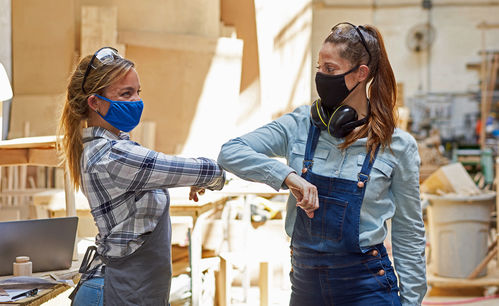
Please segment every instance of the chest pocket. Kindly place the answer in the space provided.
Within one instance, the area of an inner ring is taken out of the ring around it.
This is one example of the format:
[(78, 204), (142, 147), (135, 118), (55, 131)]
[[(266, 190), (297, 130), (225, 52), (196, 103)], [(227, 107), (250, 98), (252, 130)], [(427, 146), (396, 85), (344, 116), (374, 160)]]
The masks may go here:
[[(393, 171), (393, 166), (392, 166), (386, 162), (381, 159), (377, 158), (374, 163), (373, 165), (373, 169), (377, 170), (377, 174), (378, 173), (386, 177), (386, 178), (390, 178)], [(365, 155), (359, 155), (358, 157), (357, 164), (359, 167), (359, 173), (362, 168), (363, 162), (364, 164)], [(371, 179), (373, 175), (373, 170), (371, 170)]]
[[(297, 169), (302, 169), (303, 163), (305, 153), (306, 143), (300, 142), (294, 145), (291, 151), (291, 154), (289, 159), (291, 167)], [(314, 164), (320, 163), (325, 163), (330, 153), (330, 150), (318, 147), (317, 147), (314, 154), (313, 158), (314, 160)]]

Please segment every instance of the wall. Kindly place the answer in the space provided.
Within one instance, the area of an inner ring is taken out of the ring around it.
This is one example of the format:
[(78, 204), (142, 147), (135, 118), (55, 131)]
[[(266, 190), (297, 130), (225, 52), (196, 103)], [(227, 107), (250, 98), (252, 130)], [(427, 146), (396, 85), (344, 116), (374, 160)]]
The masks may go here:
[(12, 67), (11, 38), (11, 0), (0, 0), (0, 61), (3, 65), (9, 77), (11, 77), (12, 73)]
[[(12, 59), (11, 30), (11, 0), (0, 0), (0, 61), (3, 65), (10, 79), (12, 75)], [(0, 102), (0, 117), (2, 117), (2, 120), (0, 120), (2, 134), (0, 134), (0, 139), (5, 139), (7, 135), (8, 121), (4, 118), (6, 118), (10, 108), (10, 101), (6, 102)]]
[(312, 10), (311, 1), (306, 0), (276, 1), (255, 0), (258, 38), (262, 87), (262, 107), (274, 118), (285, 112), (290, 111), (295, 107), (309, 102), (308, 92), (310, 91), (310, 75), (307, 71), (311, 61), (310, 54), (312, 23)]
[[(419, 91), (426, 92), (463, 92), (479, 90), (479, 76), (476, 70), (467, 69), (466, 64), (471, 63), (480, 63), (481, 59), (478, 53), (482, 46), (482, 32), (476, 27), (480, 22), (496, 23), (499, 12), (499, 1), (434, 0), (430, 16), (427, 10), (422, 9), (420, 0), (406, 0), (402, 1), (388, 0), (371, 0), (357, 1), (353, 5), (351, 1), (330, 0), (328, 1), (314, 1), (313, 50), (313, 56), (316, 57), (323, 40), (332, 26), (339, 21), (349, 21), (356, 24), (372, 23), (379, 28), (384, 38), (388, 54), (398, 82), (404, 83), (405, 97), (411, 96)], [(408, 31), (414, 26), (427, 21), (429, 17), (436, 30), (436, 36), (429, 53), (425, 51), (418, 55), (412, 52), (406, 47), (406, 39)], [(486, 49), (499, 49), (499, 29), (486, 31)], [(315, 87), (311, 97), (316, 98)]]
[[(88, 54), (81, 54), (82, 6), (115, 7), (117, 13), (115, 25), (118, 39), (110, 45), (125, 44), (124, 55), (134, 61), (142, 83), (142, 97), (145, 103), (142, 120), (156, 122), (155, 150), (171, 154), (203, 154), (215, 158), (221, 144), (227, 140), (225, 132), (235, 125), (232, 116), (220, 121), (222, 113), (237, 107), (241, 77), (241, 61), (243, 44), (241, 39), (221, 37), (220, 33), (225, 29), (220, 22), (220, 0), (199, 0), (186, 2), (178, 0), (147, 0), (139, 2), (130, 0), (49, 0), (42, 3), (31, 0), (14, 0), (14, 67), (15, 83), (14, 124), (10, 136), (15, 137), (23, 136), (24, 121), (31, 121), (32, 136), (54, 134), (59, 106), (63, 103), (63, 95), (67, 80), (78, 58)], [(56, 13), (64, 18), (46, 17)], [(98, 34), (103, 30), (96, 26), (96, 34)], [(33, 51), (34, 56), (30, 60), (29, 53)], [(111, 21), (105, 26), (113, 26)], [(23, 44), (30, 48), (22, 49)]]

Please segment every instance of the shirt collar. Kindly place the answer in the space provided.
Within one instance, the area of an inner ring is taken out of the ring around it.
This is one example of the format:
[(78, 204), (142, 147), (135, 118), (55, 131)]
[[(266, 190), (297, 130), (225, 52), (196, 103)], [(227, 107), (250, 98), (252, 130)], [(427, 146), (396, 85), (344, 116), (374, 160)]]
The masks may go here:
[(82, 135), (85, 143), (85, 140), (89, 140), (95, 138), (103, 138), (115, 140), (129, 140), (130, 138), (129, 134), (124, 132), (120, 132), (119, 136), (102, 127), (96, 126), (92, 126), (94, 127), (83, 128)]

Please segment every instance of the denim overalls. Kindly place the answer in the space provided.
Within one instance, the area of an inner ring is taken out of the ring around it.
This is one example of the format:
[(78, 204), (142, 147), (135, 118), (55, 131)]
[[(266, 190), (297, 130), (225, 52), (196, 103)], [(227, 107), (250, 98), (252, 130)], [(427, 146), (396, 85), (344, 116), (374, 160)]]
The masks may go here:
[(320, 207), (314, 212), (314, 218), (310, 219), (302, 209), (298, 207), (291, 243), (291, 252), (292, 270), (290, 274), (292, 290), (290, 306), (315, 305), (400, 305), (398, 294), (397, 280), (383, 244), (365, 248), (359, 247), (359, 234), (360, 212), (369, 176), (379, 148), (376, 149), (374, 159), (370, 162), (370, 154), (367, 154), (357, 181), (319, 175), (312, 172), (314, 152), (318, 142), (320, 129), (311, 124), (307, 140), (304, 159), (304, 172), (301, 176), (317, 187)]

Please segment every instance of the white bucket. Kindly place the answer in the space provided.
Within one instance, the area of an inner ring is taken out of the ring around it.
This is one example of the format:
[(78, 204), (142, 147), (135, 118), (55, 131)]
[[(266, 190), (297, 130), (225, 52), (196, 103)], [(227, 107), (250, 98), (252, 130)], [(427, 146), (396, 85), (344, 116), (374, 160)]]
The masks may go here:
[[(495, 203), (495, 192), (473, 196), (455, 195), (438, 196), (424, 193), (423, 197), (429, 200), (430, 204), (428, 208), (431, 261), (429, 268), (432, 273), (445, 277), (462, 278), (467, 278), (477, 266), (487, 255), (488, 243), (488, 237), (491, 213)], [(484, 276), (488, 273), (485, 268), (478, 276)]]

